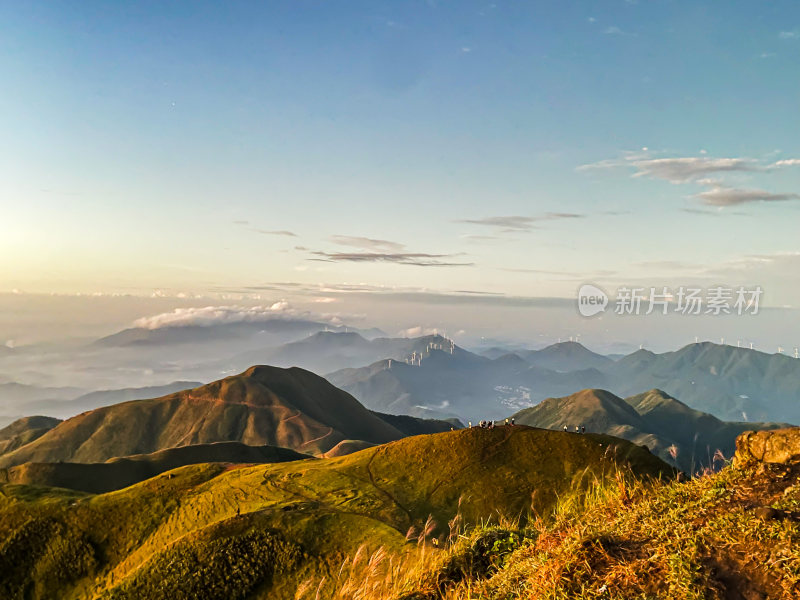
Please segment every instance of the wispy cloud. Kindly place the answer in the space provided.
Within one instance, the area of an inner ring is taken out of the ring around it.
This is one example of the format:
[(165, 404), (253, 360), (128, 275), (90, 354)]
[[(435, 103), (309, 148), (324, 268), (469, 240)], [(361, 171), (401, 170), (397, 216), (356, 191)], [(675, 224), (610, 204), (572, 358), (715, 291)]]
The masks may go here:
[(268, 235), (282, 236), (293, 237), (298, 237), (296, 233), (286, 230), (270, 230), (262, 229), (252, 226), (250, 222), (246, 220), (235, 220), (232, 224), (239, 226), (244, 227), (250, 230), (261, 234)]
[(330, 237), (331, 241), (339, 245), (347, 246), (367, 250), (381, 252), (397, 252), (401, 251), (405, 248), (404, 244), (381, 239), (354, 236), (336, 235)]
[(536, 216), (523, 216), (519, 215), (505, 216), (496, 216), (473, 219), (462, 219), (454, 222), (486, 226), (499, 229), (505, 232), (511, 232), (530, 231), (538, 222), (564, 219), (583, 218), (584, 214), (570, 213), (549, 212), (542, 215)]
[(631, 32), (624, 31), (624, 30), (617, 26), (609, 26), (603, 30), (603, 34), (607, 35), (618, 36), (630, 36), (632, 37), (637, 35)]
[(384, 262), (425, 267), (450, 267), (475, 266), (470, 262), (457, 262), (446, 260), (458, 255), (446, 254), (412, 253), (380, 253), (376, 252), (346, 253), (316, 251), (311, 254), (317, 257), (308, 260), (318, 260), (328, 262)]
[(800, 199), (800, 194), (794, 193), (773, 193), (758, 189), (746, 189), (727, 187), (722, 185), (716, 184), (711, 189), (695, 195), (695, 197), (701, 200), (705, 205), (726, 207), (756, 202), (769, 202), (795, 200)]
[[(792, 193), (775, 193), (760, 189), (746, 189), (727, 184), (716, 176), (726, 173), (758, 172), (766, 174), (775, 169), (796, 166), (800, 166), (800, 159), (784, 159), (773, 162), (744, 157), (722, 158), (714, 158), (703, 155), (699, 156), (664, 158), (654, 158), (629, 155), (620, 159), (604, 160), (580, 166), (578, 170), (626, 168), (634, 170), (633, 177), (644, 177), (666, 181), (675, 184), (698, 184), (709, 188), (692, 196), (705, 205), (721, 208), (751, 203), (784, 201), (799, 199), (800, 194)], [(721, 213), (695, 208), (686, 208), (685, 211), (700, 214), (719, 214)]]
[(783, 31), (779, 32), (778, 37), (785, 40), (796, 39), (800, 39), (800, 31), (796, 30), (792, 30), (790, 31)]
[(608, 159), (580, 166), (577, 170), (582, 171), (598, 169), (629, 168), (635, 169), (634, 177), (647, 177), (665, 180), (674, 183), (686, 183), (719, 172), (752, 171), (761, 170), (754, 160), (746, 158), (714, 158), (703, 156), (697, 157), (686, 157), (655, 159), (627, 158), (621, 159)]
[(296, 233), (286, 230), (272, 230), (254, 229), (257, 233), (268, 235), (282, 236), (293, 237), (298, 237)]

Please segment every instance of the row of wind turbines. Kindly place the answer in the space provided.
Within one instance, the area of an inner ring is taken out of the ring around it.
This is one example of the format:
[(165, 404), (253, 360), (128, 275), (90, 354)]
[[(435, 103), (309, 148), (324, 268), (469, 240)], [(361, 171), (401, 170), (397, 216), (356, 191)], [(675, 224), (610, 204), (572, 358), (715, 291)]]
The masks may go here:
[[(412, 354), (403, 359), (404, 364), (414, 366), (421, 366), (423, 357), (429, 356), (432, 350), (438, 350), (447, 352), (454, 355), (455, 343), (452, 339), (448, 338), (446, 332), (442, 335), (435, 333), (433, 338), (441, 338), (442, 342), (428, 342), (424, 352), (413, 351)], [(386, 369), (391, 370), (393, 359), (389, 358)]]
[[(581, 333), (568, 338), (570, 342), (580, 342)], [(795, 359), (800, 359), (800, 347), (794, 347), (793, 355)], [(777, 354), (785, 354), (785, 349), (781, 346), (777, 346)], [(741, 339), (736, 341), (737, 348), (741, 348), (743, 347)], [(754, 350), (754, 342), (749, 342), (749, 349)], [(723, 336), (720, 340), (720, 345), (725, 345), (725, 339)], [(699, 336), (695, 336), (694, 342), (699, 344)], [(558, 342), (562, 343), (562, 338), (558, 338)], [(640, 344), (640, 349), (643, 349), (643, 344)]]

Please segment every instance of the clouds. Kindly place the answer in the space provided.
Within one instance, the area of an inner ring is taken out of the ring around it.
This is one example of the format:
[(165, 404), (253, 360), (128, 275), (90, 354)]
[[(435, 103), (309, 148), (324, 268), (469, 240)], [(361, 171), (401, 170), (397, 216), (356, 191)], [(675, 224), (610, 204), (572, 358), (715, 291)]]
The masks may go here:
[(425, 327), (420, 325), (412, 327), (398, 331), (397, 336), (407, 338), (417, 338), (417, 337), (434, 335), (438, 334), (438, 328)]
[(758, 202), (770, 202), (794, 200), (800, 199), (800, 193), (776, 193), (761, 189), (743, 188), (729, 184), (718, 178), (725, 174), (768, 174), (782, 168), (800, 166), (800, 159), (782, 159), (772, 163), (749, 158), (740, 157), (730, 158), (714, 158), (703, 155), (699, 156), (664, 158), (651, 158), (645, 155), (629, 155), (621, 159), (604, 160), (580, 166), (578, 170), (583, 171), (625, 168), (634, 170), (632, 177), (662, 180), (674, 184), (695, 184), (709, 188), (691, 196), (702, 204), (718, 207), (726, 207)]
[(772, 167), (776, 168), (796, 166), (800, 166), (800, 159), (786, 159), (782, 160), (779, 160), (773, 163)]
[(286, 230), (272, 230), (252, 229), (260, 234), (280, 236), (294, 237), (298, 237), (296, 233)]
[(369, 252), (355, 253), (317, 251), (312, 253), (316, 258), (308, 260), (319, 260), (327, 262), (355, 262), (359, 263), (374, 262), (391, 263), (424, 267), (463, 267), (474, 266), (473, 262), (458, 262), (442, 259), (447, 259), (460, 255), (448, 254), (438, 254), (406, 252), (390, 253)]
[(544, 221), (549, 221), (563, 219), (583, 218), (585, 215), (574, 213), (549, 212), (538, 216), (523, 216), (519, 215), (505, 216), (494, 216), (475, 219), (461, 219), (454, 222), (485, 226), (501, 230), (504, 232), (520, 232), (529, 231), (533, 229), (537, 223)]
[(629, 155), (622, 159), (608, 159), (580, 166), (577, 170), (584, 171), (601, 169), (632, 168), (636, 171), (632, 177), (646, 177), (664, 180), (674, 184), (690, 182), (718, 172), (743, 172), (760, 170), (753, 159), (741, 158), (713, 158), (704, 156), (655, 159), (646, 158), (641, 155)]
[(238, 323), (267, 321), (279, 317), (293, 314), (294, 312), (288, 302), (281, 300), (269, 306), (256, 306), (252, 307), (238, 306), (211, 306), (196, 308), (178, 308), (173, 311), (139, 319), (133, 323), (133, 327), (152, 330), (170, 327), (183, 327), (192, 326), (209, 327), (215, 325)]
[(632, 161), (633, 166), (638, 170), (633, 177), (647, 177), (661, 179), (674, 183), (684, 183), (721, 172), (744, 172), (757, 170), (752, 160), (740, 158), (713, 158), (701, 156), (703, 157), (670, 158)]
[(249, 221), (245, 220), (235, 220), (232, 224), (243, 227), (260, 234), (268, 235), (292, 237), (298, 237), (296, 233), (288, 230), (270, 230), (262, 229), (252, 226)]
[(333, 242), (340, 245), (352, 247), (370, 251), (381, 252), (399, 252), (406, 248), (404, 244), (399, 243), (386, 240), (354, 236), (334, 235), (329, 238)]
[(695, 195), (694, 197), (699, 199), (706, 205), (722, 207), (739, 205), (754, 202), (769, 202), (793, 200), (800, 199), (800, 194), (794, 193), (772, 193), (758, 189), (744, 189), (727, 187), (717, 183), (709, 190)]

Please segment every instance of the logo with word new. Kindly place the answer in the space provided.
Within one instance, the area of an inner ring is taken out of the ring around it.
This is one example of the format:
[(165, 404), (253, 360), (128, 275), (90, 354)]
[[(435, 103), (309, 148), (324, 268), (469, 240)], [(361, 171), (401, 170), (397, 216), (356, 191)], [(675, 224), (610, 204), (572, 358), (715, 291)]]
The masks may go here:
[(578, 291), (578, 309), (580, 314), (585, 317), (591, 317), (604, 312), (609, 302), (609, 297), (602, 289), (590, 284), (583, 284)]

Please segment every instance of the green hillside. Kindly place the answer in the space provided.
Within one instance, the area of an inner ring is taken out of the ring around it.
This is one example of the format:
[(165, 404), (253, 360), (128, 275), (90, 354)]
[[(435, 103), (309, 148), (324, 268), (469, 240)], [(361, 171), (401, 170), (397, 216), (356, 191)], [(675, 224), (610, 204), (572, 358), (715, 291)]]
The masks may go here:
[(481, 520), (526, 519), (531, 514), (546, 514), (563, 494), (616, 476), (621, 465), (639, 477), (671, 475), (671, 469), (647, 450), (604, 435), (580, 436), (519, 426), (488, 430), (477, 428), (408, 438), (338, 458), (252, 466), (195, 465), (174, 470), (117, 492), (95, 496), (55, 489), (7, 484), (0, 486), (0, 597), (7, 598), (192, 598), (233, 598), (291, 599), (302, 582), (323, 580), (319, 598), (329, 597), (345, 557), (369, 556), (378, 549), (396, 559), (422, 552), (438, 552), (448, 537)]

